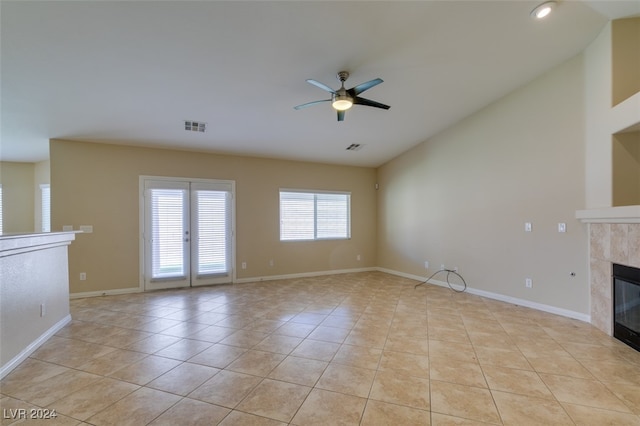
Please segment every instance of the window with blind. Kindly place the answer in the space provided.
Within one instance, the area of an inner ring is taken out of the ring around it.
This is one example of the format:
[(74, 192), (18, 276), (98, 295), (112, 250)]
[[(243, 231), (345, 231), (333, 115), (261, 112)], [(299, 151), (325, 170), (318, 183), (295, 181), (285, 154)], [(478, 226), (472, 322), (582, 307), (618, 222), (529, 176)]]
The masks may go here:
[(51, 232), (50, 197), (50, 184), (40, 184), (41, 194), (41, 232)]
[(309, 240), (346, 239), (350, 238), (350, 193), (340, 192), (312, 192), (293, 190), (280, 190), (280, 241)]

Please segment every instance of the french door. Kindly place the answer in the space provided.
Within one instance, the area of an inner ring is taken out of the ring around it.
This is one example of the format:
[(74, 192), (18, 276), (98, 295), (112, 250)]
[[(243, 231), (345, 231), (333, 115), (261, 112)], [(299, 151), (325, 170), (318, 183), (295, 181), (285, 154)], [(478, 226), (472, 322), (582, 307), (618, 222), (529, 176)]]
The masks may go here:
[(227, 283), (232, 282), (233, 248), (233, 201), (234, 183), (229, 181), (192, 180), (141, 178), (141, 188), (143, 192), (143, 230), (142, 237), (144, 249), (143, 281), (145, 290), (150, 290)]

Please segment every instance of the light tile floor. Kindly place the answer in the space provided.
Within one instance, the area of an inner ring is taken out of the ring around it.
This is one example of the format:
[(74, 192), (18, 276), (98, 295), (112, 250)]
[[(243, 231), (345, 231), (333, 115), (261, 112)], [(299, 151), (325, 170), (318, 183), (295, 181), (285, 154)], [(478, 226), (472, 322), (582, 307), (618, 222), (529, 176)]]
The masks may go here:
[(72, 321), (1, 382), (2, 425), (16, 423), (16, 409), (55, 409), (57, 419), (22, 424), (167, 425), (312, 425), (467, 425), (494, 424), (517, 425), (640, 425), (640, 354), (586, 323), (427, 284), (414, 290), (415, 281), (373, 272), (72, 300)]

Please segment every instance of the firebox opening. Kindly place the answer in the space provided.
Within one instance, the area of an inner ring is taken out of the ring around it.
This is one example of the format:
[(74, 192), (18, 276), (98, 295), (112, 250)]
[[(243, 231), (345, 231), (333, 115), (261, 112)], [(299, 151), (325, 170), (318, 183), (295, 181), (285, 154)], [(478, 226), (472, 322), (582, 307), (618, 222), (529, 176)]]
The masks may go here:
[(640, 351), (640, 269), (618, 264), (613, 264), (613, 279), (614, 337), (618, 339), (637, 350)]

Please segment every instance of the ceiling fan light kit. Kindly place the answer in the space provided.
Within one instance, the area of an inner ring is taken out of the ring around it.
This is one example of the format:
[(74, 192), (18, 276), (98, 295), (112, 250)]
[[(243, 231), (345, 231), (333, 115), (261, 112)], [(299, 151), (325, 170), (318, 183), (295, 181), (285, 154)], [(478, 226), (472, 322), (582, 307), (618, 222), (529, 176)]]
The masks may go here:
[(352, 107), (353, 105), (353, 100), (348, 96), (344, 95), (334, 95), (333, 98), (332, 107), (337, 110), (340, 111), (344, 111)]
[(337, 121), (344, 121), (345, 111), (351, 108), (354, 104), (358, 104), (388, 110), (390, 106), (371, 100), (359, 97), (358, 95), (363, 92), (383, 82), (383, 80), (378, 78), (361, 84), (349, 89), (344, 88), (344, 84), (350, 75), (346, 71), (342, 71), (337, 74), (337, 79), (341, 82), (341, 86), (338, 90), (334, 90), (328, 86), (315, 80), (309, 79), (305, 81), (325, 91), (331, 93), (331, 99), (314, 101), (293, 107), (297, 110), (321, 103), (326, 102), (331, 102), (332, 107), (337, 111)]

